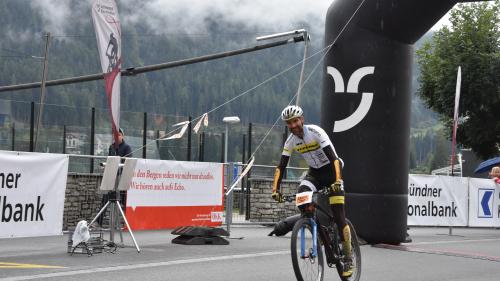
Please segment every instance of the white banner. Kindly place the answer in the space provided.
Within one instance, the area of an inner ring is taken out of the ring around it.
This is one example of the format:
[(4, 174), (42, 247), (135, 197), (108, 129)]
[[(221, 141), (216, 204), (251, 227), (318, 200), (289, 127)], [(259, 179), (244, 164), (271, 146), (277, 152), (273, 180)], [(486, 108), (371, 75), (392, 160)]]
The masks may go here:
[(138, 159), (135, 170), (127, 197), (127, 206), (132, 207), (185, 206), (203, 206), (222, 205), (223, 168), (222, 164), (217, 163), (197, 162), (174, 161), (143, 159)]
[(116, 143), (117, 143), (120, 115), (120, 95), (121, 65), (122, 61), (121, 57), (121, 31), (118, 11), (117, 6), (114, 0), (94, 0), (92, 3), (92, 18), (97, 40), (98, 48), (102, 70), (104, 74), (105, 84), (105, 89), (108, 100), (108, 104), (111, 116), (113, 134)]
[(500, 227), (500, 185), (495, 183), (492, 179), (488, 179), (470, 178), (469, 187), (469, 194), (470, 198), (469, 203), (469, 226), (475, 227), (479, 226)]
[(467, 178), (442, 176), (414, 175), (409, 174), (408, 199), (408, 225), (443, 226), (467, 226), (467, 221), (468, 208), (467, 201)]
[(0, 238), (13, 237), (22, 237), (56, 235), (62, 234), (63, 213), (68, 167), (68, 155), (54, 154), (0, 151)]

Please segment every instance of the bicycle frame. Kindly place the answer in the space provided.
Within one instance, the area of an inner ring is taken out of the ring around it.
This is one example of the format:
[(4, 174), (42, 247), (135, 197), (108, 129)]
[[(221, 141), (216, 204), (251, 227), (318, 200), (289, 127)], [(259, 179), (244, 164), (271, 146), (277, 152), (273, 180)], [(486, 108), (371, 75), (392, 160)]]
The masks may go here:
[[(318, 216), (318, 212), (325, 216), (329, 221), (333, 221), (333, 216), (328, 211), (323, 208), (319, 202), (319, 198), (316, 198), (316, 200), (312, 199), (309, 203), (303, 205), (302, 212), (302, 217), (309, 218), (311, 227), (312, 225), (313, 245), (312, 254), (314, 258), (318, 256), (318, 236), (323, 243), (325, 250), (326, 259), (328, 264), (332, 264), (336, 262), (340, 258), (340, 254), (339, 249), (336, 249), (334, 245), (330, 245), (330, 239), (329, 235), (327, 231), (321, 222), (320, 218)], [(305, 245), (305, 230), (303, 227), (300, 232), (300, 253), (303, 258), (306, 252)], [(297, 194), (292, 196), (288, 196), (284, 198), (287, 201), (292, 202), (296, 197)], [(326, 190), (318, 191), (312, 193), (325, 195)], [(312, 208), (308, 205), (313, 205), (314, 210), (310, 211), (305, 210)], [(338, 238), (334, 238), (335, 240)]]
[[(303, 217), (309, 218), (309, 222), (312, 227), (312, 233), (313, 245), (312, 254), (314, 258), (318, 255), (317, 251), (318, 247), (318, 233), (325, 249), (327, 263), (331, 264), (335, 262), (335, 260), (339, 259), (339, 252), (335, 249), (335, 245), (331, 245), (331, 241), (329, 241), (329, 236), (321, 226), (322, 226), (320, 219), (317, 216), (318, 211), (327, 217), (329, 221), (333, 221), (333, 217), (328, 211), (323, 209), (320, 204), (316, 200), (312, 200), (311, 202), (304, 205), (304, 209), (308, 209), (310, 203), (314, 206), (314, 211), (309, 212), (302, 210)], [(305, 228), (302, 228), (300, 232), (300, 244), (301, 242), (300, 251), (301, 257), (304, 257), (306, 252), (305, 245)], [(286, 198), (287, 201), (292, 201), (295, 196), (291, 196)], [(314, 192), (314, 193), (323, 194), (324, 191)], [(312, 214), (312, 217), (307, 216)]]
[(350, 221), (346, 219), (346, 222), (349, 226), (354, 236), (351, 237), (351, 243), (353, 255), (348, 257), (353, 262), (353, 273), (348, 277), (345, 276), (345, 266), (349, 260), (345, 260), (343, 250), (341, 234), (330, 208), (327, 191), (323, 190), (317, 192), (310, 191), (298, 193), (291, 196), (285, 196), (282, 198), (289, 202), (295, 201), (296, 205), (301, 211), (301, 219), (297, 221), (293, 228), (291, 246), (292, 265), (298, 281), (311, 280), (310, 277), (316, 278), (313, 280), (323, 280), (324, 261), (326, 257), (326, 264), (331, 268), (335, 268), (341, 280), (351, 280), (359, 281), (361, 274), (361, 254), (355, 230)]
[[(317, 226), (318, 226), (314, 218), (309, 218), (311, 226), (312, 226), (313, 230), (313, 250), (312, 254), (314, 258), (316, 258), (318, 254), (317, 253)], [(305, 257), (305, 228), (303, 227), (300, 234), (301, 235), (300, 239), (301, 243), (301, 257)]]

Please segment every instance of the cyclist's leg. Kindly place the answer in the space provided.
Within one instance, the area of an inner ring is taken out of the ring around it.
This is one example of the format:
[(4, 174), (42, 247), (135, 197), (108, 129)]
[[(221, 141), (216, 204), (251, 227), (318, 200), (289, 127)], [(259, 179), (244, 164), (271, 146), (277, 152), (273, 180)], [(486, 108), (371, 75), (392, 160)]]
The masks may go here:
[(349, 226), (346, 222), (345, 215), (345, 204), (344, 206), (345, 198), (345, 193), (343, 189), (342, 190), (332, 191), (330, 194), (330, 202), (334, 218), (337, 224), (338, 229), (341, 237), (342, 246), (345, 257), (345, 261), (346, 266), (344, 269), (344, 276), (347, 277), (352, 275), (352, 257), (351, 236), (351, 232)]
[[(316, 179), (308, 173), (304, 179), (300, 182), (298, 189), (298, 193), (312, 191), (314, 192), (318, 190), (318, 183)], [(302, 206), (300, 206), (299, 209), (302, 210)]]
[[(350, 230), (345, 218), (345, 210), (344, 205), (345, 197), (345, 193), (343, 189), (335, 191), (329, 189), (329, 200), (333, 215), (335, 221), (344, 246), (349, 241), (349, 249), (350, 247)], [(312, 178), (315, 185), (321, 188), (325, 187), (329, 188), (335, 179), (332, 170), (332, 166), (325, 166), (319, 169), (310, 169), (305, 179)], [(346, 255), (352, 252), (348, 249), (346, 249), (350, 251), (345, 251)]]
[(299, 185), (298, 190), (299, 194), (301, 192), (313, 191), (317, 191), (316, 184), (315, 186), (314, 181), (312, 181), (306, 177), (306, 178), (301, 181)]
[(314, 171), (310, 168), (307, 173), (305, 177), (300, 181), (298, 192), (313, 191), (317, 191), (320, 186), (316, 176), (315, 175)]

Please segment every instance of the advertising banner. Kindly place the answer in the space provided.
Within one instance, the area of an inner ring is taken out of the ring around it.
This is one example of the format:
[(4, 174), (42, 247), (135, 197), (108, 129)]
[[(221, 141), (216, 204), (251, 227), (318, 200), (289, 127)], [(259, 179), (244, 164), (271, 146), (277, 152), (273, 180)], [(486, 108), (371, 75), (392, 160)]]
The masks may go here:
[(92, 16), (97, 42), (102, 71), (104, 73), (105, 87), (111, 118), (112, 127), (115, 143), (119, 143), (118, 139), (118, 134), (120, 115), (120, 91), (121, 69), (122, 58), (121, 47), (121, 30), (119, 16), (117, 6), (115, 0), (93, 0), (92, 5)]
[(469, 226), (476, 227), (482, 226), (491, 227), (500, 227), (500, 185), (495, 183), (492, 179), (488, 179), (470, 178), (469, 187), (469, 194), (470, 198), (469, 203)]
[(466, 226), (468, 213), (467, 195), (468, 191), (467, 184), (467, 178), (443, 176), (415, 175), (409, 175), (408, 198), (408, 225), (433, 226)]
[(63, 215), (69, 156), (60, 154), (18, 152), (0, 151), (0, 238), (15, 237), (26, 237), (56, 235), (62, 234)]
[(126, 216), (132, 229), (153, 229), (172, 228), (187, 225), (210, 226), (218, 226), (222, 223), (223, 199), (223, 165), (218, 163), (194, 162), (138, 159), (127, 197)]

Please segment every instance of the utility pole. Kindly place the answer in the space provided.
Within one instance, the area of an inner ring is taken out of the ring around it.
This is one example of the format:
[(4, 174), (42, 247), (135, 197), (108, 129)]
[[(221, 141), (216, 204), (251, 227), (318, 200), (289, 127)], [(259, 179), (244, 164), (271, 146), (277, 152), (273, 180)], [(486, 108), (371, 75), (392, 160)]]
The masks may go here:
[(44, 55), (43, 72), (42, 74), (41, 89), (40, 104), (37, 119), (36, 133), (35, 137), (34, 146), (34, 151), (37, 151), (37, 146), (39, 134), (39, 131), (41, 126), (43, 110), (44, 106), (45, 92), (45, 82), (47, 77), (48, 63), (48, 53), (50, 38), (50, 32), (49, 32), (45, 34), (46, 39)]

